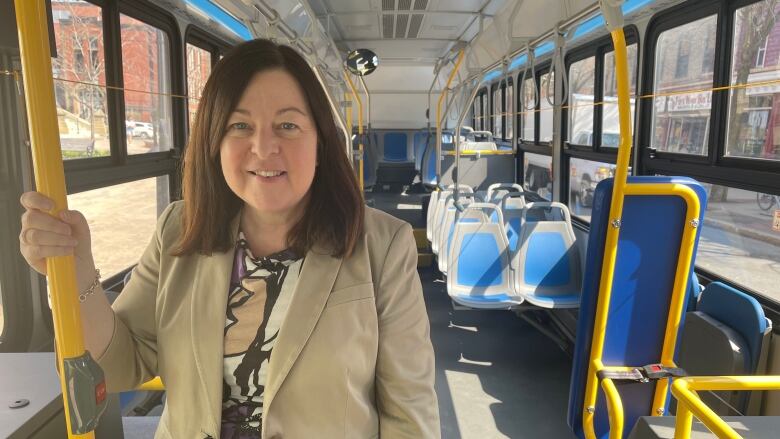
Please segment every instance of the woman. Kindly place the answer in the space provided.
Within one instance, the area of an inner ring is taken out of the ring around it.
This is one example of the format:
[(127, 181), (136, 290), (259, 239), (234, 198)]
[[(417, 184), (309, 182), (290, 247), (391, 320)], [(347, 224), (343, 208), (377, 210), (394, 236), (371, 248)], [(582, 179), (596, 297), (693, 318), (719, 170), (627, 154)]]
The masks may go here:
[(238, 45), (217, 64), (204, 89), (183, 166), (183, 200), (171, 204), (159, 219), (156, 231), (125, 289), (111, 307), (101, 292), (91, 252), (87, 222), (79, 212), (66, 211), (57, 219), (47, 213), (54, 204), (34, 191), (21, 196), (25, 211), (20, 239), (21, 252), (34, 269), (45, 274), (45, 257), (75, 254), (86, 346), (106, 372), (108, 390), (115, 392), (134, 388), (159, 374), (167, 389), (167, 402), (155, 437), (164, 438), (440, 437), (437, 402), (433, 387), (434, 361), (428, 322), (416, 267), (416, 248), (409, 224), (365, 206), (336, 128), (325, 93), (305, 60), (292, 49), (261, 39)]

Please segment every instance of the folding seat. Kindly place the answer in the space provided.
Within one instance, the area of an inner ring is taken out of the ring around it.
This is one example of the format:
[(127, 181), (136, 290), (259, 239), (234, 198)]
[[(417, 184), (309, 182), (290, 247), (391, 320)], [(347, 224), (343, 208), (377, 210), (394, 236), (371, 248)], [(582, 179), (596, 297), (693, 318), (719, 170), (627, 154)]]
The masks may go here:
[[(529, 303), (544, 308), (579, 308), (581, 289), (581, 269), (569, 212), (565, 205), (555, 202), (537, 202), (527, 204), (521, 216), (522, 227), (518, 251), (513, 256), (511, 262), (515, 291)], [(560, 210), (564, 220), (529, 220), (529, 213), (535, 209)]]
[[(467, 206), (462, 213), (461, 219), (455, 226), (451, 242), (451, 248), (448, 258), (449, 274), (447, 278), (447, 291), (452, 300), (459, 305), (479, 309), (509, 309), (523, 303), (522, 298), (517, 297), (512, 289), (511, 273), (506, 238), (502, 225), (501, 213), (494, 204), (476, 202)], [(485, 210), (493, 210), (501, 221), (491, 222)]]

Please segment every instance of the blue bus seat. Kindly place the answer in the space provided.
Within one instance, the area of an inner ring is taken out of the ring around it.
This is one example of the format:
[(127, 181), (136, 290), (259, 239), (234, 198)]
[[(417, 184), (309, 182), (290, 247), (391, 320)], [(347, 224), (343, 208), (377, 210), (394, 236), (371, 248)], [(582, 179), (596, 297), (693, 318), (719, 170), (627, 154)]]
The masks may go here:
[[(685, 202), (678, 196), (626, 196), (624, 206), (613, 284), (612, 296), (602, 358), (605, 365), (624, 365), (641, 366), (659, 361), (676, 267), (686, 210)], [(583, 405), (598, 294), (613, 184), (613, 178), (602, 180), (595, 189), (574, 355), (567, 422), (577, 437), (584, 438), (582, 423)], [(628, 434), (639, 417), (650, 414), (655, 384), (627, 383), (618, 385), (624, 409), (625, 419), (624, 438)], [(628, 178), (628, 183), (673, 183), (686, 185), (695, 191), (700, 201), (701, 209), (700, 225), (706, 208), (706, 191), (695, 180), (683, 177), (643, 176)], [(598, 439), (606, 439), (609, 434), (608, 414), (603, 393), (599, 388), (594, 421)], [(685, 323), (682, 315), (680, 324)], [(696, 246), (699, 237), (697, 229)]]
[[(438, 243), (437, 236), (442, 221), (447, 199), (452, 193), (453, 185), (449, 185), (447, 189), (443, 191), (439, 191), (433, 210), (430, 214), (430, 218), (426, 226), (426, 235), (430, 236), (430, 240), (434, 254), (438, 254)], [(474, 191), (471, 188), (465, 185), (460, 185), (460, 190), (466, 193), (470, 193)], [(428, 230), (430, 230), (430, 235), (428, 235)]]
[[(526, 204), (524, 196), (524, 192), (509, 192), (502, 196), (498, 205), (502, 214), (505, 228), (509, 245), (510, 258), (517, 252), (522, 228), (522, 214)], [(497, 222), (498, 218), (497, 214), (493, 214), (490, 221)]]
[(407, 147), (407, 134), (402, 132), (386, 132), (383, 137), (383, 161), (388, 162), (393, 162), (397, 163), (401, 162), (405, 162), (409, 161)]
[[(513, 277), (515, 292), (529, 303), (544, 308), (579, 308), (581, 288), (581, 268), (569, 211), (564, 204), (553, 202), (537, 202), (527, 204), (520, 215), (522, 227), (518, 249), (512, 256), (511, 266), (514, 273)], [(540, 221), (528, 220), (528, 213), (535, 209), (548, 209), (561, 209), (564, 220)]]
[[(449, 244), (454, 228), (454, 226), (461, 214), (455, 205), (454, 194), (451, 194), (446, 197), (442, 221), (434, 241), (437, 248), (438, 264), (439, 271), (445, 274), (447, 273), (447, 257), (449, 249)], [(458, 202), (463, 208), (477, 200), (481, 201), (481, 197), (473, 193), (463, 193), (459, 198)]]
[[(501, 224), (490, 221), (484, 213), (484, 209), (492, 208), (497, 210), (495, 205), (484, 203), (474, 203), (465, 208), (464, 214), (475, 222), (458, 222), (453, 235), (450, 256), (450, 273), (447, 278), (447, 291), (453, 301), (463, 306), (478, 309), (509, 309), (522, 303), (522, 299), (516, 297), (512, 288), (506, 237)], [(471, 211), (478, 213), (472, 216)]]

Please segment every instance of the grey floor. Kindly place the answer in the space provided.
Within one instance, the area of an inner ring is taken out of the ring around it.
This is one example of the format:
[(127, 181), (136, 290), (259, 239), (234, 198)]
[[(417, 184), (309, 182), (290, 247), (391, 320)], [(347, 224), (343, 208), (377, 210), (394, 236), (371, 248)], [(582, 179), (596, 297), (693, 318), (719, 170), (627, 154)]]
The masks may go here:
[[(446, 285), (438, 272), (432, 269), (421, 269), (420, 273), (431, 325), (431, 336), (436, 356), (436, 383), (441, 419), (442, 437), (446, 439), (533, 438), (569, 439), (574, 437), (566, 423), (566, 417), (571, 361), (555, 344), (509, 311), (489, 311), (455, 310), (446, 292)], [(366, 198), (376, 207), (409, 222), (416, 228), (425, 228), (420, 194), (367, 193)]]

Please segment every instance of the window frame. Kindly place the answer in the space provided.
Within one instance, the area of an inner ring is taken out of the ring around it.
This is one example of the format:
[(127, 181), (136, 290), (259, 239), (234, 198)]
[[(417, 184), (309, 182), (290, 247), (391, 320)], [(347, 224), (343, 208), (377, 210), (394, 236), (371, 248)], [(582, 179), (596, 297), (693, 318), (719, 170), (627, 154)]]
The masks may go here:
[[(729, 90), (713, 91), (706, 156), (697, 156), (663, 152), (649, 147), (653, 130), (652, 121), (653, 99), (642, 99), (639, 118), (639, 168), (644, 175), (663, 174), (669, 175), (684, 174), (709, 183), (758, 192), (780, 193), (780, 179), (776, 178), (780, 170), (780, 161), (765, 160), (725, 156), (726, 148), (726, 131), (728, 122)], [(738, 9), (759, 2), (755, 0), (719, 1), (694, 0), (665, 10), (653, 16), (649, 23), (643, 56), (645, 60), (642, 72), (642, 95), (654, 94), (655, 50), (661, 33), (697, 20), (715, 15), (716, 21), (715, 56), (713, 70), (713, 88), (729, 86), (731, 79), (732, 36), (734, 28), (734, 15)]]

